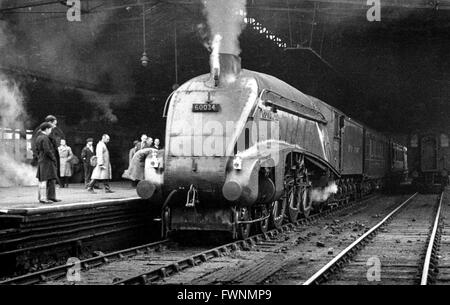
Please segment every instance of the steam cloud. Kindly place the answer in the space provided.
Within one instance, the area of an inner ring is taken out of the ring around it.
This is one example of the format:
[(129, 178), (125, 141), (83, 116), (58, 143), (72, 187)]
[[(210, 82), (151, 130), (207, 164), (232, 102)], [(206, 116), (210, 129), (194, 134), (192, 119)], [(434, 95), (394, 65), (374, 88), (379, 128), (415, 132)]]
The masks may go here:
[(246, 15), (246, 0), (204, 0), (203, 2), (210, 32), (211, 47), (214, 54), (225, 53), (239, 55), (241, 51), (239, 45), (239, 37), (243, 29), (245, 24), (243, 20)]
[(30, 165), (23, 163), (18, 162), (5, 152), (0, 149), (0, 187), (24, 186), (28, 186), (37, 185), (36, 173), (36, 169)]
[[(27, 117), (23, 102), (23, 96), (17, 83), (9, 79), (4, 75), (0, 73), (0, 129), (8, 128), (15, 129), (19, 129), (23, 130), (25, 121)], [(0, 132), (0, 187), (23, 186), (37, 185), (36, 170), (32, 166), (22, 162), (24, 160), (17, 160), (12, 156), (11, 151), (7, 149), (6, 142), (1, 140), (2, 135)], [(0, 51), (2, 51), (2, 59), (5, 60), (4, 51), (11, 43), (15, 41), (13, 36), (9, 33), (6, 21), (0, 20)], [(2, 7), (2, 1), (0, 1), (0, 7)]]
[[(23, 97), (16, 83), (6, 79), (6, 77), (0, 74), (0, 128), (14, 128), (23, 129), (23, 122), (27, 116), (23, 106)], [(33, 167), (20, 161), (16, 160), (6, 148), (5, 142), (0, 140), (0, 187), (7, 187), (21, 185), (26, 186), (37, 185), (37, 180), (35, 177), (36, 171)]]
[(335, 182), (333, 182), (324, 188), (315, 188), (311, 190), (310, 194), (312, 201), (317, 202), (324, 202), (328, 199), (331, 194), (334, 194), (338, 192), (338, 188)]
[(151, 151), (151, 152), (147, 157), (145, 161), (145, 180), (149, 181), (156, 185), (162, 185), (163, 183), (164, 178), (163, 173), (158, 172), (157, 169), (156, 169), (149, 165), (153, 158), (157, 158), (159, 163), (161, 164), (162, 162), (162, 157), (158, 157), (158, 153)]
[(162, 185), (163, 183), (164, 177), (162, 173), (158, 173), (155, 168), (148, 167), (145, 171), (145, 180), (149, 181), (156, 185)]
[(23, 104), (23, 97), (16, 83), (8, 80), (4, 75), (0, 74), (0, 110), (1, 108), (0, 117), (0, 127), (18, 128), (19, 129), (23, 127), (23, 123), (22, 123), (26, 116)]

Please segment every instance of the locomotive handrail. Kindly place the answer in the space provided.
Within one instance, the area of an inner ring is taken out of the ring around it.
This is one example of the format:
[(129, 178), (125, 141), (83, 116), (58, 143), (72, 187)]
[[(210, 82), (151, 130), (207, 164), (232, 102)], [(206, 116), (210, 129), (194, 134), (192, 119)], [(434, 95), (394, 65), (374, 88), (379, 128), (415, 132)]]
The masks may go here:
[(170, 103), (170, 101), (172, 97), (176, 91), (176, 90), (174, 91), (170, 94), (166, 100), (165, 105), (163, 111), (163, 116), (161, 117), (165, 118), (167, 117), (168, 107), (168, 106)]

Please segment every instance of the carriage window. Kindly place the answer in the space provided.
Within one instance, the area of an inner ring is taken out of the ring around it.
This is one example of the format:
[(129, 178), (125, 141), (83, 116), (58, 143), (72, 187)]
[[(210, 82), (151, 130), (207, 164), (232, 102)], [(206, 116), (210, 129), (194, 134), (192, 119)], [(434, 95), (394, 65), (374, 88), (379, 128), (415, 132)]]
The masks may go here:
[(410, 146), (414, 148), (417, 148), (418, 146), (418, 136), (416, 135), (412, 135), (410, 141)]
[(440, 141), (441, 147), (449, 147), (449, 140), (447, 135), (445, 134), (441, 134), (440, 137)]

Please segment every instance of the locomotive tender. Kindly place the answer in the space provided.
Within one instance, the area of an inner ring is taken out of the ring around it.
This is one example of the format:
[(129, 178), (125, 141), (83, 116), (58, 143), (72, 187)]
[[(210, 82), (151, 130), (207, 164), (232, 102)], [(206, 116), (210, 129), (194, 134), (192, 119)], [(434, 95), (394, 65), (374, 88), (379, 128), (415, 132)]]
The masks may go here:
[(399, 182), (406, 169), (406, 150), (381, 134), (353, 120), (337, 109), (316, 98), (308, 96), (273, 76), (242, 69), (239, 57), (229, 54), (219, 54), (220, 67), (209, 74), (198, 76), (179, 87), (169, 98), (164, 111), (167, 119), (164, 160), (164, 181), (160, 187), (146, 181), (138, 186), (138, 192), (148, 198), (157, 196), (165, 199), (162, 209), (163, 232), (201, 230), (230, 232), (234, 238), (246, 238), (251, 231), (264, 232), (270, 227), (280, 227), (285, 219), (294, 223), (300, 215), (307, 218), (312, 209), (320, 209), (329, 204), (337, 204), (360, 196), (387, 183)]

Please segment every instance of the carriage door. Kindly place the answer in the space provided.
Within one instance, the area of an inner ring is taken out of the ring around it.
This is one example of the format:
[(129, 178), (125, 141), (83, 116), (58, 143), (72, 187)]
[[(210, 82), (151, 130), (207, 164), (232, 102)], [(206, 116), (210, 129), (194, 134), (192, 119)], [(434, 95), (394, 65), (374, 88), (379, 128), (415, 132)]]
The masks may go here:
[(433, 171), (437, 170), (437, 144), (436, 137), (434, 136), (426, 136), (422, 138), (421, 149), (421, 159), (422, 171)]
[(339, 115), (336, 111), (334, 114), (334, 131), (333, 144), (334, 166), (340, 170), (342, 170), (342, 141), (344, 122), (344, 117)]

